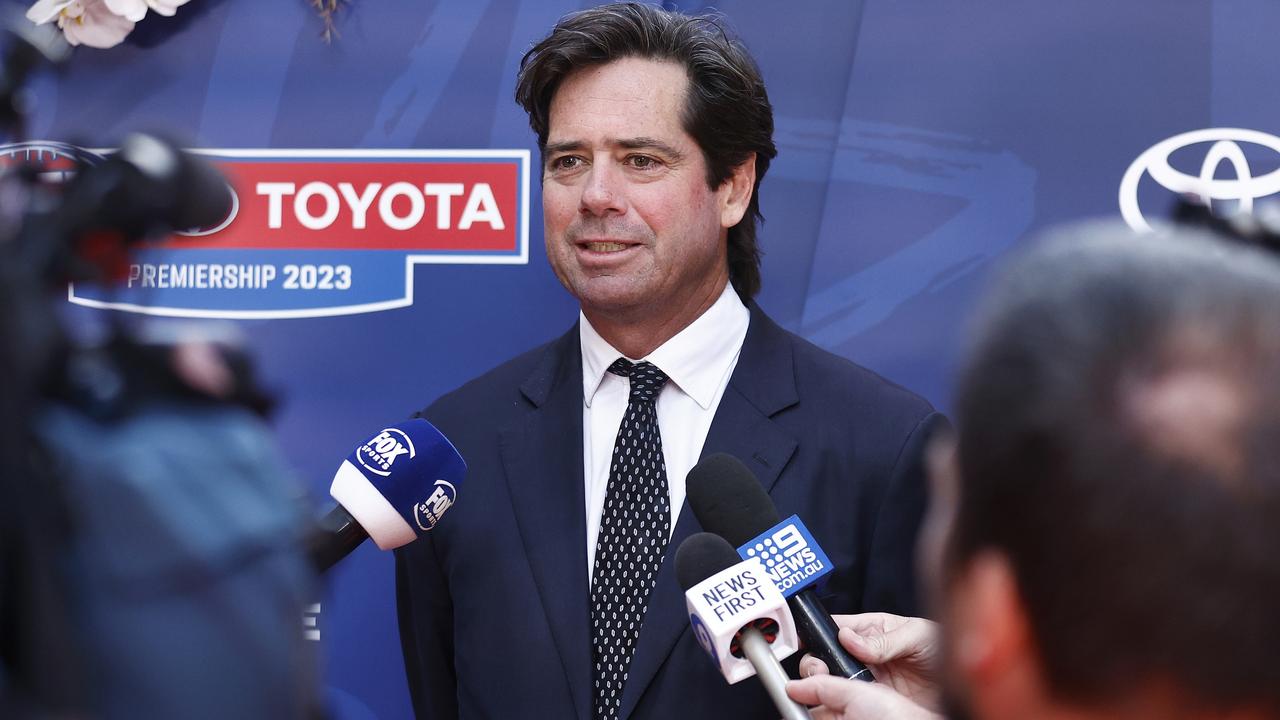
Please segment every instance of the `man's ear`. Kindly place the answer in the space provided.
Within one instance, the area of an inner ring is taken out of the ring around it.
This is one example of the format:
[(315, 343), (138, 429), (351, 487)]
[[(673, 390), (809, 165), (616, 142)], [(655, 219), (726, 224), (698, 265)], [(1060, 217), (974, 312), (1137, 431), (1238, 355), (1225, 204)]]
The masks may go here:
[(1008, 716), (1038, 705), (1045, 700), (1042, 670), (1036, 643), (1012, 566), (1007, 557), (995, 551), (986, 551), (976, 555), (958, 575), (952, 585), (948, 620), (952, 622), (950, 637), (953, 644), (949, 652), (954, 667), (971, 691), (975, 709), (993, 711), (992, 717)]
[(756, 179), (756, 153), (751, 153), (744, 161), (735, 167), (717, 191), (721, 214), (721, 226), (726, 229), (737, 225), (744, 217), (750, 202)]

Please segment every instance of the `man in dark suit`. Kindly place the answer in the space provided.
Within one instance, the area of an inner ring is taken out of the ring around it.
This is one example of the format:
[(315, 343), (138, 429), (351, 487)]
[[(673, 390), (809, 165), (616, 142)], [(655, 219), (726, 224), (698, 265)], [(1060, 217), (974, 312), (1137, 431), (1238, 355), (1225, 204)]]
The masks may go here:
[(522, 62), (516, 97), (528, 111), (543, 157), (543, 203), (547, 254), (560, 280), (581, 304), (579, 323), (558, 340), (520, 356), (439, 400), (422, 413), (451, 438), (470, 465), (466, 498), (430, 536), (397, 553), (399, 619), (411, 693), (419, 717), (576, 718), (777, 717), (756, 680), (728, 686), (691, 636), (671, 557), (682, 539), (700, 529), (684, 501), (684, 477), (701, 455), (727, 451), (747, 463), (784, 515), (801, 515), (836, 567), (823, 593), (832, 612), (918, 612), (911, 561), (924, 500), (921, 459), (926, 438), (941, 419), (924, 400), (779, 328), (751, 300), (760, 283), (755, 237), (759, 183), (774, 155), (772, 113), (760, 74), (747, 52), (713, 21), (628, 3), (589, 10), (564, 19)]

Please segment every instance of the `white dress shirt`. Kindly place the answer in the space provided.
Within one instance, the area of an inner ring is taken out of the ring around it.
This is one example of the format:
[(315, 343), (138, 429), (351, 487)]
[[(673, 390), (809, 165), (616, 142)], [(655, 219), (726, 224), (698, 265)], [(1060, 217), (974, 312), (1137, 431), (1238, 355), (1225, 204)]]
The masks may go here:
[[(626, 358), (634, 362), (649, 361), (670, 378), (657, 399), (656, 410), (667, 474), (672, 532), (685, 498), (687, 474), (697, 462), (717, 408), (737, 362), (749, 323), (749, 312), (728, 283), (718, 300), (687, 327), (642, 359)], [(607, 492), (612, 451), (629, 399), (629, 379), (607, 372), (611, 364), (622, 355), (596, 332), (584, 315), (579, 319), (583, 374), (583, 435), (588, 577), (592, 577), (597, 539)]]

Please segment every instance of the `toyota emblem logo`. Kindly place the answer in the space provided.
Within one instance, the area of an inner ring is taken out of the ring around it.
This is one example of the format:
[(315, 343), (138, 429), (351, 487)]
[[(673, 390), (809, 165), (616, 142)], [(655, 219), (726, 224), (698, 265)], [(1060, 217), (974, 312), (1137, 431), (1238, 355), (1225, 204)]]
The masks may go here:
[[(1176, 194), (1195, 194), (1207, 203), (1216, 200), (1235, 200), (1241, 212), (1252, 212), (1254, 201), (1280, 192), (1280, 168), (1255, 178), (1247, 160), (1244, 146), (1259, 146), (1276, 155), (1280, 162), (1280, 137), (1253, 130), (1234, 128), (1211, 128), (1179, 134), (1157, 143), (1138, 156), (1125, 172), (1119, 188), (1119, 203), (1122, 216), (1129, 226), (1140, 233), (1152, 230), (1139, 208), (1138, 187), (1143, 178), (1149, 176), (1161, 186)], [(1170, 160), (1175, 152), (1198, 145), (1205, 146), (1198, 172), (1190, 173), (1174, 168)], [(1231, 164), (1235, 177), (1214, 179), (1216, 172), (1223, 162)]]

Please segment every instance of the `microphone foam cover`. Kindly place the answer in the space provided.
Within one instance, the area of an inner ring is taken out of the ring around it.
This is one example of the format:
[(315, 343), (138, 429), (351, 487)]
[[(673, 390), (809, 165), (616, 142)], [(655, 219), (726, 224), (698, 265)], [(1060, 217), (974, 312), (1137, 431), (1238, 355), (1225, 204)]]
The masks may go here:
[(774, 504), (750, 470), (734, 456), (723, 453), (715, 453), (703, 459), (688, 473), (686, 487), (687, 498), (694, 513), (703, 529), (722, 537), (735, 547), (743, 545), (780, 522), (780, 517)]
[(466, 464), (450, 441), (427, 421), (419, 418), (406, 421), (387, 427), (356, 448), (341, 465), (330, 488), (331, 497), (347, 510), (382, 550), (403, 546), (434, 527), (440, 517), (453, 505), (466, 474)]
[(682, 589), (687, 592), (691, 588), (717, 572), (742, 562), (738, 552), (723, 538), (710, 532), (701, 532), (689, 536), (678, 547), (675, 558), (677, 579)]

